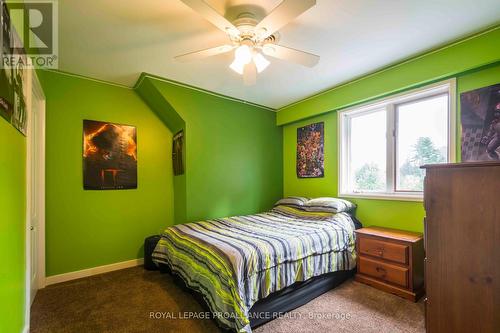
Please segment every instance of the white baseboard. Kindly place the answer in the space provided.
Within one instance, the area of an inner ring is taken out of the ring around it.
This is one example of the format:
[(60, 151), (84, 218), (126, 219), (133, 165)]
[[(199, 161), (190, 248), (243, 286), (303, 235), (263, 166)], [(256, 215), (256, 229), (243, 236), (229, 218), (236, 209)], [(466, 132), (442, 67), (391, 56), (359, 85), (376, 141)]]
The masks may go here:
[(26, 324), (23, 329), (22, 332), (23, 333), (29, 333), (29, 326), (30, 325)]
[(71, 272), (47, 277), (45, 281), (46, 286), (59, 283), (82, 278), (109, 272), (127, 268), (138, 266), (143, 264), (144, 260), (141, 258), (122, 262), (91, 268), (78, 271)]

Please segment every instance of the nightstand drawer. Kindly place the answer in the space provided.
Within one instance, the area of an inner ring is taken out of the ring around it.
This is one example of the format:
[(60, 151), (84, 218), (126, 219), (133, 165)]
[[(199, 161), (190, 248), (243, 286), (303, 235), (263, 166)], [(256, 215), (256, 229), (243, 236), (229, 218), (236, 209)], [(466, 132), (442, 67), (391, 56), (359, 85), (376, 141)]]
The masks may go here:
[(389, 260), (403, 264), (408, 264), (408, 246), (370, 238), (362, 237), (359, 240), (359, 251), (360, 253)]
[(378, 261), (359, 256), (359, 265), (358, 269), (360, 273), (388, 282), (404, 287), (408, 287), (408, 269), (406, 268), (388, 264)]

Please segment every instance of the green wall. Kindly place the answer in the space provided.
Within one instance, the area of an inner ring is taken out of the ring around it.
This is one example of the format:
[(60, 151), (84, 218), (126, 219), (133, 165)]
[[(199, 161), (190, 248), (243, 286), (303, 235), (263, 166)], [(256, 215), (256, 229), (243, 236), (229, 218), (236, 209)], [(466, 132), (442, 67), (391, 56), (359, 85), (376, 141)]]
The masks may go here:
[[(329, 196), (338, 197), (338, 173), (337, 112), (331, 112), (323, 115), (291, 124), (283, 127), (284, 153), (284, 196), (295, 195), (313, 197)], [(421, 203), (416, 202), (345, 198), (359, 205), (355, 214), (365, 226), (374, 225), (410, 230), (419, 231), (423, 229), (421, 225), (424, 211)], [(324, 142), (325, 158), (324, 162), (325, 170), (325, 177), (312, 179), (300, 178), (296, 177), (296, 152), (297, 128), (311, 123), (324, 121), (325, 142)]]
[[(283, 126), (284, 154), (284, 195), (298, 195), (314, 197), (319, 196), (338, 196), (338, 167), (337, 112), (329, 112), (322, 115), (303, 120)], [(365, 226), (372, 225), (382, 226), (414, 231), (423, 231), (422, 221), (425, 213), (421, 202), (347, 198), (358, 205), (357, 216)], [(311, 123), (325, 121), (325, 178), (301, 179), (297, 178), (295, 169), (296, 155), (296, 138), (297, 128)], [(493, 84), (500, 83), (500, 64), (496, 64), (463, 73), (457, 76), (457, 103), (461, 92), (486, 86)], [(460, 129), (457, 133), (457, 156), (460, 156)], [(457, 113), (457, 128), (460, 121), (459, 107)], [(332, 96), (332, 104), (335, 102)]]
[(263, 108), (184, 86), (166, 80), (144, 75), (136, 90), (169, 126), (174, 126), (180, 122), (169, 123), (169, 119), (179, 119), (170, 113), (176, 113), (182, 120), (185, 131), (185, 156), (186, 172), (183, 180), (185, 188), (176, 189), (175, 195), (185, 190), (185, 206), (186, 212), (184, 220), (175, 220), (180, 222), (234, 215), (249, 214), (263, 211), (272, 207), (273, 203), (281, 197), (283, 189), (282, 158), (282, 130), (276, 126), (276, 113)]
[[(142, 246), (145, 237), (157, 233), (173, 223), (173, 193), (171, 155), (172, 133), (132, 89), (117, 86), (56, 72), (40, 71), (39, 75), (47, 99), (46, 123), (46, 268), (48, 276), (119, 262), (142, 257)], [(82, 176), (82, 132), (84, 119), (114, 122), (137, 126), (138, 154), (138, 186), (137, 190), (84, 191)]]
[[(0, 157), (0, 260), (0, 316), (0, 332), (22, 332), (25, 322), (24, 318), (25, 312), (25, 284), (26, 264), (25, 260), (26, 230), (26, 138), (4, 119), (0, 115), (0, 143), (2, 147)], [(12, 18), (12, 23), (16, 28), (20, 26), (20, 22)]]
[[(47, 100), (46, 213), (46, 266), (48, 276), (134, 259), (142, 256), (142, 244), (145, 237), (159, 232), (176, 221), (180, 223), (194, 220), (238, 214), (255, 213), (269, 208), (282, 194), (282, 132), (275, 124), (276, 120), (274, 112), (214, 95), (150, 78), (143, 80), (149, 84), (135, 90), (59, 72), (40, 71), (39, 75)], [(138, 138), (138, 189), (115, 191), (84, 191), (82, 183), (82, 119), (106, 121), (136, 125)], [(171, 158), (172, 132), (185, 127), (186, 135), (186, 176), (173, 176)]]
[[(277, 125), (283, 125), (284, 155), (284, 195), (325, 196), (337, 196), (338, 190), (337, 129), (337, 110), (452, 77), (457, 77), (457, 101), (461, 92), (500, 82), (500, 25), (482, 33), (378, 71), (298, 102), (279, 110), (277, 117)], [(422, 220), (425, 214), (421, 202), (367, 199), (350, 199), (358, 204), (357, 215), (364, 225), (376, 225), (418, 231), (423, 231)], [(295, 172), (295, 162), (296, 128), (318, 121), (325, 121), (325, 177), (317, 179), (297, 179)], [(460, 105), (457, 103), (457, 155), (460, 156)]]
[(1, 213), (0, 224), (0, 277), (0, 332), (21, 332), (24, 324), (25, 278), (25, 234), (26, 168), (26, 139), (12, 126), (0, 116), (0, 141), (2, 148), (0, 156), (0, 209)]

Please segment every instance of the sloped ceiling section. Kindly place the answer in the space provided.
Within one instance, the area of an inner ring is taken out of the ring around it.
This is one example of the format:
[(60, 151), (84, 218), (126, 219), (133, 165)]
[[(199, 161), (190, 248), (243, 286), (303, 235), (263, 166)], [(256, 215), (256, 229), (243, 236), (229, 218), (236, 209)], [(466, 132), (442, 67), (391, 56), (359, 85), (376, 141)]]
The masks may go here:
[[(321, 55), (320, 63), (312, 69), (274, 59), (268, 69), (259, 75), (256, 86), (244, 86), (241, 77), (228, 68), (233, 56), (226, 54), (186, 64), (177, 63), (173, 58), (177, 55), (226, 43), (228, 37), (179, 0), (143, 0), (139, 1), (95, 0), (67, 0), (59, 2), (60, 70), (133, 87), (142, 71), (236, 98), (277, 109), (321, 91), (412, 56), (482, 30), (499, 22), (500, 10), (497, 0), (428, 0), (424, 1), (404, 0), (375, 1), (371, 0), (317, 0), (317, 5), (280, 30), (280, 44)], [(281, 0), (207, 0), (218, 12), (234, 16), (234, 8), (250, 4), (261, 8), (264, 13), (270, 12)]]

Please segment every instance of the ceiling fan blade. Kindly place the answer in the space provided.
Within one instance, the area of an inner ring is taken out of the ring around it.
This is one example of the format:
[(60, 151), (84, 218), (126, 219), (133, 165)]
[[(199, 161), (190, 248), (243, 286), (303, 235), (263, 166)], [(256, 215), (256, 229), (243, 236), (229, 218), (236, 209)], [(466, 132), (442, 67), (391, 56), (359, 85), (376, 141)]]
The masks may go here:
[(273, 9), (269, 15), (267, 16), (256, 26), (255, 30), (259, 36), (262, 40), (269, 36), (312, 7), (316, 4), (316, 0), (283, 0), (277, 7)]
[(320, 57), (317, 55), (302, 51), (274, 44), (265, 44), (262, 50), (264, 54), (276, 58), (296, 63), (308, 67), (314, 67), (319, 61)]
[(252, 60), (251, 62), (245, 65), (243, 75), (244, 84), (247, 86), (255, 85), (256, 83), (257, 73), (257, 69), (255, 64)]
[(181, 55), (175, 57), (176, 60), (182, 62), (187, 62), (191, 61), (198, 60), (209, 57), (224, 53), (226, 53), (234, 49), (234, 46), (230, 45), (221, 45), (223, 46), (219, 46), (207, 49), (196, 51)]
[(234, 36), (238, 36), (240, 32), (233, 24), (220, 14), (213, 8), (209, 4), (202, 0), (180, 0), (185, 4), (198, 13), (221, 30), (229, 34)]

